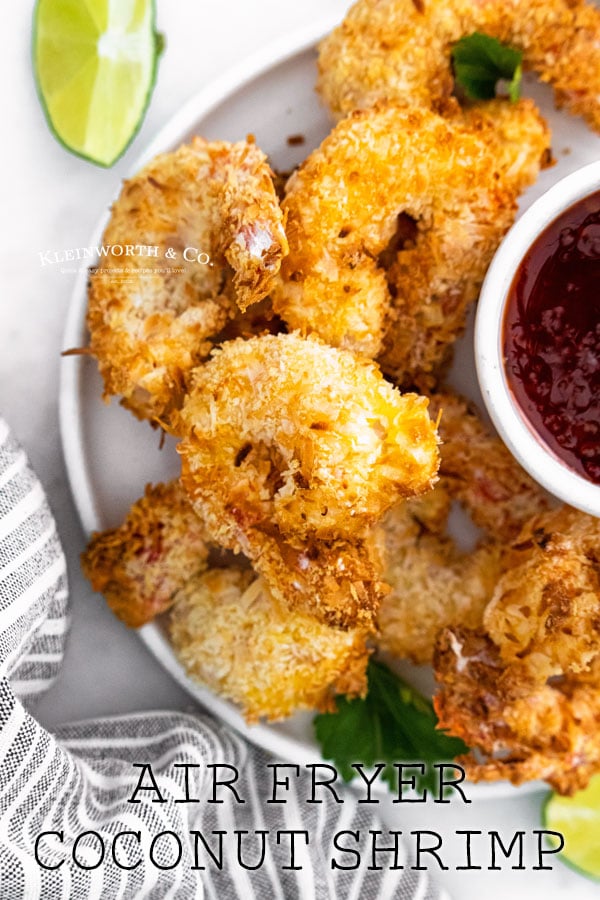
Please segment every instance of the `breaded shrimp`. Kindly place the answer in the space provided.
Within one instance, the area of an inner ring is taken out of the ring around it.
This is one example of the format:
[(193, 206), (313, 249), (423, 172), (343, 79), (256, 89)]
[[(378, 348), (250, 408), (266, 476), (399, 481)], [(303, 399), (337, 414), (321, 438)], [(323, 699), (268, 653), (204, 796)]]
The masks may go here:
[(402, 395), (384, 380), (374, 364), (356, 359), (352, 354), (294, 334), (280, 334), (226, 342), (194, 375), (176, 427), (183, 439), (178, 449), (182, 457), (182, 480), (216, 544), (255, 558), (254, 544), (261, 534), (331, 539), (360, 537), (397, 499), (422, 493), (434, 484), (439, 461), (436, 430), (427, 413), (428, 399), (412, 394)]
[[(114, 613), (129, 627), (140, 627), (170, 607), (175, 594), (193, 574), (201, 574), (206, 568), (209, 549), (205, 527), (179, 482), (174, 481), (166, 485), (148, 486), (144, 497), (133, 505), (122, 526), (94, 534), (82, 558), (82, 568), (95, 590), (103, 593)], [(372, 537), (326, 541), (251, 533), (249, 537), (254, 570), (263, 576), (271, 594), (292, 611), (314, 616), (319, 621), (343, 629), (360, 627), (372, 629), (381, 598), (388, 588), (381, 580), (382, 561)], [(245, 559), (239, 565), (249, 567)]]
[[(428, 531), (421, 519), (421, 507), (429, 502), (429, 495), (422, 500), (406, 501), (388, 513), (381, 527), (386, 563), (382, 577), (391, 587), (390, 593), (383, 598), (378, 617), (378, 633), (374, 640), (378, 648), (398, 658), (407, 658), (418, 664), (430, 664), (437, 636), (444, 627), (459, 623), (469, 627), (479, 626), (500, 572), (500, 547), (493, 543), (484, 544), (470, 553), (461, 552), (449, 536)], [(437, 486), (432, 495), (444, 496), (444, 489)]]
[(553, 676), (584, 671), (600, 650), (600, 519), (565, 506), (556, 510), (533, 517), (526, 525), (514, 542), (505, 549), (501, 563), (503, 572), (483, 616), (484, 629), (498, 648), (502, 662), (522, 667), (530, 679), (540, 683)]
[[(455, 122), (423, 109), (382, 106), (353, 114), (338, 125), (289, 180), (284, 205), (290, 249), (273, 292), (274, 308), (290, 327), (318, 335), (331, 344), (371, 357), (379, 356), (382, 367), (401, 384), (423, 383), (444, 357), (448, 343), (460, 333), (469, 304), (474, 300), (492, 256), (514, 217), (519, 186), (539, 164), (539, 144), (544, 144), (545, 125), (533, 130), (535, 150), (518, 169), (522, 176), (503, 177), (490, 135), (495, 132), (483, 116)], [(417, 223), (399, 237), (407, 221)]]
[(555, 503), (544, 491), (519, 465), (501, 440), (484, 425), (474, 405), (449, 390), (430, 395), (432, 416), (440, 418), (439, 431), (442, 442), (440, 474), (442, 484), (451, 496), (463, 504), (476, 524), (497, 541), (508, 542), (515, 538), (531, 517), (549, 510)]
[[(426, 496), (397, 505), (387, 514), (378, 530), (383, 547), (384, 579), (392, 589), (383, 599), (378, 619), (380, 633), (375, 642), (381, 649), (400, 658), (408, 658), (420, 664), (431, 661), (436, 639), (443, 627), (455, 625), (479, 627), (501, 574), (507, 566), (502, 560), (506, 542), (517, 535), (530, 517), (548, 510), (549, 503), (545, 494), (520, 467), (500, 439), (487, 431), (474, 408), (453, 393), (432, 394), (431, 407), (441, 416), (438, 428), (441, 440), (440, 483)], [(470, 516), (485, 532), (484, 542), (470, 552), (461, 551), (445, 530), (452, 500), (458, 500)]]
[(360, 629), (341, 631), (320, 623), (310, 616), (290, 610), (270, 593), (264, 581), (251, 573), (232, 569), (212, 570), (190, 579), (177, 595), (171, 617), (170, 631), (175, 650), (190, 676), (197, 679), (219, 694), (237, 703), (250, 723), (261, 717), (273, 720), (282, 719), (300, 709), (332, 709), (335, 694), (362, 695), (366, 690), (366, 667), (369, 655), (365, 642), (366, 632)]
[(147, 486), (144, 497), (134, 503), (122, 525), (93, 535), (81, 559), (82, 569), (95, 591), (102, 592), (110, 608), (128, 627), (140, 627), (170, 607), (176, 593), (190, 576), (204, 571), (207, 565), (208, 551), (205, 528), (189, 503), (178, 481), (163, 485)]
[(360, 0), (350, 10), (342, 24), (322, 41), (320, 48), (318, 89), (335, 116), (341, 116), (359, 108), (369, 107), (380, 101), (410, 103), (440, 110), (455, 87), (451, 63), (451, 48), (460, 39), (479, 30), (523, 52), (523, 65), (554, 87), (556, 104), (585, 119), (593, 129), (600, 131), (600, 9), (583, 0), (453, 0)]
[[(196, 136), (190, 144), (155, 158), (135, 177), (125, 182), (103, 237), (103, 246), (137, 246), (138, 254), (122, 256), (104, 255), (90, 281), (88, 320), (91, 352), (96, 356), (105, 385), (105, 396), (122, 395), (124, 404), (140, 418), (164, 420), (180, 404), (187, 373), (209, 354), (212, 339), (233, 315), (266, 296), (287, 249), (282, 216), (265, 155), (251, 143), (208, 142)], [(122, 275), (123, 265), (132, 270)]]
[(570, 794), (587, 786), (591, 777), (600, 771), (600, 656), (596, 656), (589, 671), (556, 678), (547, 684), (537, 685), (522, 679), (522, 672), (503, 662), (496, 646), (484, 632), (454, 628), (443, 633), (436, 650), (435, 669), (441, 688), (434, 698), (434, 705), (442, 728), (463, 739), (474, 751), (458, 759), (472, 781), (507, 779), (516, 784), (536, 779), (544, 779), (561, 794)]
[(508, 778), (516, 784), (534, 778), (544, 778), (563, 794), (583, 787), (600, 768), (600, 615), (600, 520), (566, 507), (533, 517), (499, 561), (502, 572), (480, 626), (472, 630), (456, 624), (441, 635), (434, 656), (435, 673), (441, 687), (434, 701), (442, 727), (463, 738), (473, 749), (487, 757), (484, 761), (472, 754), (462, 760), (472, 780)]
[(379, 547), (371, 533), (351, 540), (343, 539), (320, 540), (310, 537), (278, 537), (250, 532), (248, 538), (250, 546), (248, 551), (254, 570), (262, 575), (271, 593), (278, 601), (283, 602), (292, 610), (304, 612), (331, 626), (345, 629), (360, 626), (373, 630), (381, 601), (389, 589), (383, 579), (382, 560)]
[(445, 104), (443, 115), (461, 119), (469, 127), (482, 129), (493, 151), (497, 174), (519, 194), (536, 182), (541, 170), (554, 164), (551, 149), (551, 132), (535, 103), (530, 99), (523, 98), (514, 103), (503, 99), (493, 99), (482, 103), (461, 107), (453, 98)]

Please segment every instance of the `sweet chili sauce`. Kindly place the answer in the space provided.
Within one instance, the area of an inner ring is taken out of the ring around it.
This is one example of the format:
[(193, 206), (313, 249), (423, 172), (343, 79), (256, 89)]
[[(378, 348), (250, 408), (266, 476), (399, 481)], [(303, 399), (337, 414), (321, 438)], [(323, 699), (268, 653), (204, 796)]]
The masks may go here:
[(509, 385), (519, 406), (533, 428), (550, 449), (572, 469), (595, 484), (600, 484), (600, 191), (573, 205), (552, 222), (535, 241), (519, 266), (510, 290), (505, 314), (503, 334), (505, 368)]

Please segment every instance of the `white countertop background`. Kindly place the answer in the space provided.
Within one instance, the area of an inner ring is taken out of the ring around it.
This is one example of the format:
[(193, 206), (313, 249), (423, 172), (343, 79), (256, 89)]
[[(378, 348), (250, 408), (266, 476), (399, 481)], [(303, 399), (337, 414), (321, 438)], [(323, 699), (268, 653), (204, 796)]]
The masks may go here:
[[(2, 102), (2, 175), (0, 345), (0, 410), (26, 448), (47, 492), (56, 517), (69, 565), (73, 623), (61, 676), (38, 706), (38, 717), (48, 728), (76, 718), (154, 708), (191, 708), (191, 700), (158, 665), (135, 635), (118, 622), (81, 576), (78, 559), (85, 542), (73, 505), (63, 463), (58, 426), (58, 379), (63, 327), (75, 276), (40, 266), (39, 251), (86, 245), (99, 215), (118, 193), (120, 182), (140, 152), (181, 103), (236, 62), (279, 37), (329, 13), (343, 15), (347, 0), (304, 0), (296, 5), (282, 0), (220, 0), (218, 5), (195, 0), (157, 0), (159, 29), (166, 34), (166, 44), (150, 109), (132, 148), (112, 170), (100, 169), (67, 153), (50, 135), (36, 96), (30, 60), (31, 6), (23, 1), (3, 5)], [(498, 830), (506, 834), (540, 827), (539, 810), (543, 794), (515, 794), (513, 799), (441, 806), (435, 804), (387, 806), (383, 810), (389, 826), (406, 831), (424, 827), (441, 833), (451, 848), (456, 829)], [(443, 872), (438, 877), (457, 900), (504, 900), (509, 894), (517, 900), (589, 900), (600, 895), (600, 889), (556, 862), (553, 872)], [(446, 857), (462, 864), (457, 851)]]

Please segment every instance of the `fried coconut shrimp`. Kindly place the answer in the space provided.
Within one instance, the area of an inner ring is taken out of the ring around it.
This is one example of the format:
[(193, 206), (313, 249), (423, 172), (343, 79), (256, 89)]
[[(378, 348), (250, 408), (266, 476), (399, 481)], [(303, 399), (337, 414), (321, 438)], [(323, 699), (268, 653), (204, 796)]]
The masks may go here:
[[(105, 385), (105, 396), (122, 395), (124, 404), (140, 418), (164, 420), (180, 404), (187, 372), (209, 355), (212, 339), (233, 315), (266, 296), (287, 249), (282, 216), (265, 155), (251, 143), (208, 142), (198, 137), (178, 150), (157, 156), (136, 176), (125, 182), (103, 237), (103, 246), (133, 247), (134, 255), (104, 255), (90, 282), (88, 320), (91, 352), (96, 356)], [(135, 270), (124, 275), (116, 271), (125, 267)], [(153, 256), (146, 248), (158, 248)]]
[(544, 779), (561, 794), (571, 794), (586, 787), (591, 777), (600, 770), (600, 656), (596, 656), (588, 671), (559, 677), (546, 684), (538, 685), (522, 679), (522, 672), (503, 662), (497, 647), (483, 631), (454, 628), (443, 633), (436, 650), (435, 671), (442, 690), (433, 699), (441, 727), (462, 738), (474, 751), (458, 760), (466, 769), (469, 778), (474, 781), (507, 779), (516, 784), (535, 779)]
[(140, 627), (170, 607), (176, 593), (190, 576), (206, 569), (208, 554), (205, 529), (178, 482), (147, 487), (144, 497), (134, 503), (122, 525), (93, 535), (82, 557), (82, 568), (94, 590), (103, 593), (110, 608), (128, 627)]
[(178, 593), (171, 617), (171, 636), (176, 652), (190, 675), (241, 707), (249, 722), (260, 718), (281, 719), (300, 709), (331, 710), (336, 692), (358, 696), (366, 691), (366, 669), (369, 653), (365, 645), (366, 632), (360, 629), (341, 631), (319, 623), (312, 617), (290, 610), (270, 593), (264, 581), (251, 572), (233, 569), (213, 570), (191, 578)]
[[(420, 664), (431, 662), (436, 639), (442, 628), (453, 625), (479, 627), (504, 566), (503, 555), (505, 542), (516, 536), (531, 517), (548, 510), (549, 504), (546, 494), (521, 468), (498, 437), (489, 433), (479, 418), (475, 409), (453, 393), (432, 394), (431, 407), (439, 416), (441, 447), (440, 483), (427, 495), (395, 506), (385, 517), (378, 531), (385, 563), (383, 577), (392, 589), (383, 599), (378, 619), (380, 632), (375, 641), (381, 649), (400, 658), (408, 658)], [(484, 542), (469, 553), (459, 549), (446, 530), (452, 500), (458, 500), (472, 519), (485, 533)]]
[(441, 635), (434, 656), (435, 673), (441, 688), (434, 701), (442, 727), (463, 738), (479, 755), (471, 754), (463, 761), (472, 780), (508, 778), (515, 783), (536, 778), (546, 779), (562, 794), (584, 787), (600, 765), (600, 520), (565, 507), (533, 517), (501, 557), (501, 574), (480, 626), (474, 630), (455, 624)]
[(533, 517), (526, 525), (515, 541), (505, 550), (502, 560), (503, 575), (499, 580), (483, 618), (484, 628), (498, 648), (502, 661), (524, 669), (530, 679), (542, 683), (554, 675), (583, 672), (600, 650), (600, 520), (568, 507), (562, 507), (554, 511)]
[(438, 465), (437, 434), (427, 412), (428, 399), (412, 394), (402, 395), (386, 381), (374, 364), (359, 360), (351, 354), (293, 334), (230, 341), (214, 353), (210, 361), (195, 371), (177, 426), (183, 439), (178, 449), (182, 457), (182, 482), (206, 522), (213, 539), (221, 546), (248, 554), (250, 534), (309, 536), (325, 540), (360, 536), (399, 498), (423, 493), (435, 483)]
[(491, 257), (514, 217), (518, 189), (540, 165), (540, 147), (546, 144), (546, 130), (540, 120), (523, 145), (536, 147), (532, 155), (527, 151), (520, 163), (516, 149), (512, 160), (520, 175), (502, 176), (508, 161), (494, 152), (495, 131), (484, 116), (452, 121), (424, 109), (382, 106), (353, 114), (339, 124), (291, 177), (284, 200), (290, 249), (273, 292), (274, 308), (290, 327), (321, 336), (327, 343), (379, 359), (383, 368), (402, 384), (418, 383), (440, 363), (449, 344), (463, 328), (467, 307), (475, 299)]
[(251, 531), (248, 535), (248, 553), (253, 561), (253, 568), (263, 576), (273, 596), (292, 610), (302, 611), (331, 626), (339, 628), (353, 628), (359, 624), (365, 628), (374, 628), (376, 615), (382, 599), (389, 589), (383, 580), (381, 551), (372, 533), (351, 539), (317, 539), (310, 537), (274, 537)]
[[(401, 504), (388, 513), (381, 527), (386, 564), (383, 577), (392, 590), (382, 601), (378, 618), (379, 634), (374, 638), (378, 648), (398, 658), (407, 658), (418, 664), (430, 663), (437, 637), (445, 626), (460, 623), (470, 627), (481, 625), (484, 611), (500, 573), (500, 548), (495, 544), (484, 544), (470, 553), (461, 552), (451, 537), (428, 529), (422, 508), (429, 502), (429, 497)], [(443, 488), (437, 486), (432, 496), (447, 497)]]
[(430, 399), (432, 415), (439, 418), (439, 433), (442, 441), (440, 474), (442, 484), (451, 496), (465, 506), (474, 522), (495, 540), (507, 542), (516, 537), (529, 519), (550, 509), (553, 502), (543, 490), (518, 464), (503, 442), (484, 425), (475, 406), (454, 393), (445, 391), (432, 394)]
[(584, 0), (484, 0), (474, 3), (469, 0), (427, 0), (417, 3), (412, 0), (360, 0), (351, 9), (343, 23), (321, 42), (319, 65), (319, 92), (335, 116), (340, 116), (359, 108), (369, 107), (380, 101), (412, 103), (431, 109), (440, 109), (454, 89), (450, 50), (458, 40), (478, 30), (522, 51), (524, 66), (553, 87), (557, 105), (583, 117), (593, 129), (600, 130), (600, 9)]

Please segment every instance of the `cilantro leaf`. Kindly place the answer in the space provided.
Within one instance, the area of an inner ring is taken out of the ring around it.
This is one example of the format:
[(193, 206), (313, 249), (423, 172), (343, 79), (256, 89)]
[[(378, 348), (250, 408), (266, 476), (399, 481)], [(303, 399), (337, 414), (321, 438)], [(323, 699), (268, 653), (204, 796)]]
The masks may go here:
[(516, 102), (520, 95), (520, 87), (522, 75), (522, 53), (485, 34), (477, 32), (463, 38), (454, 45), (451, 52), (456, 82), (470, 99), (483, 100), (495, 98), (497, 82), (501, 80), (508, 82), (508, 93), (511, 101)]
[[(350, 763), (361, 763), (367, 767), (377, 763), (410, 762), (426, 763), (426, 774), (419, 780), (422, 787), (435, 788), (434, 778), (429, 763), (451, 760), (468, 750), (463, 742), (436, 729), (437, 718), (431, 703), (382, 663), (371, 659), (368, 668), (368, 693), (364, 699), (337, 698), (337, 712), (316, 715), (314, 722), (315, 733), (324, 757), (332, 760), (343, 779), (348, 782), (357, 774)], [(398, 784), (398, 770), (388, 764), (381, 776), (396, 791)]]

